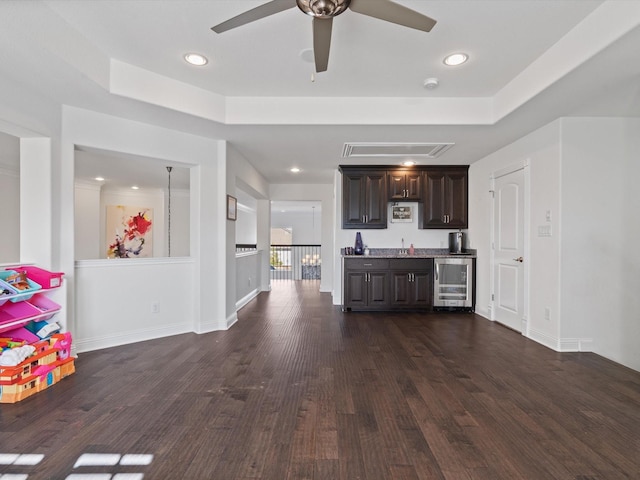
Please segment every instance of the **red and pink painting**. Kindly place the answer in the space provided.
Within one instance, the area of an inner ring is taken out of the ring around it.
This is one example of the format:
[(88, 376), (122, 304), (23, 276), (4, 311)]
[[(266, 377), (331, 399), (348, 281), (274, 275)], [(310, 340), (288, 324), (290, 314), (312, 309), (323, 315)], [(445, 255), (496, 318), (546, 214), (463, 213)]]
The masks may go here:
[(152, 231), (153, 217), (151, 208), (131, 206), (115, 205), (117, 206), (107, 206), (106, 217), (106, 234), (107, 258), (144, 258), (153, 256)]

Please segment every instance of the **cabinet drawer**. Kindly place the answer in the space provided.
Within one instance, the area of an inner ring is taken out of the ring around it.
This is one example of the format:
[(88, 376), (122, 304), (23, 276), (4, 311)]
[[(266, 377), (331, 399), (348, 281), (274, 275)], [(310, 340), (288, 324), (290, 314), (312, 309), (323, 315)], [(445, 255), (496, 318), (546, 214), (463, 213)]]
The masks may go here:
[(400, 259), (390, 259), (390, 268), (393, 270), (413, 271), (422, 270), (428, 270), (432, 269), (433, 263), (433, 259), (423, 258), (418, 259), (414, 258), (404, 258)]
[(385, 269), (389, 268), (389, 259), (371, 258), (344, 258), (344, 265), (345, 269), (356, 270), (370, 270), (377, 269), (375, 270)]

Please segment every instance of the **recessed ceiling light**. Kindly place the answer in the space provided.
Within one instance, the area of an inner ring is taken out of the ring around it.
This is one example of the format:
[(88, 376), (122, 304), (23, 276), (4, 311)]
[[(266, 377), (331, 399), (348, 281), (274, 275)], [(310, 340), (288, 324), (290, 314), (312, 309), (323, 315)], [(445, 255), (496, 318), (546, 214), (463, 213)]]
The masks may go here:
[(405, 161), (401, 163), (403, 164), (401, 165), (408, 167), (416, 165), (416, 162), (414, 161)]
[(208, 59), (204, 56), (200, 54), (194, 53), (188, 53), (184, 55), (185, 62), (186, 61), (190, 64), (196, 66), (203, 66), (207, 64), (208, 63)]
[(136, 185), (135, 185), (131, 187), (133, 190), (137, 190), (140, 188)]
[(463, 53), (454, 53), (444, 58), (443, 63), (446, 65), (451, 66), (455, 66), (460, 65), (466, 62), (469, 58), (467, 54)]
[(101, 182), (105, 180), (103, 177), (99, 176), (95, 177), (94, 179), (97, 181)]
[(298, 167), (294, 167), (289, 170), (293, 173), (299, 173), (301, 171)]

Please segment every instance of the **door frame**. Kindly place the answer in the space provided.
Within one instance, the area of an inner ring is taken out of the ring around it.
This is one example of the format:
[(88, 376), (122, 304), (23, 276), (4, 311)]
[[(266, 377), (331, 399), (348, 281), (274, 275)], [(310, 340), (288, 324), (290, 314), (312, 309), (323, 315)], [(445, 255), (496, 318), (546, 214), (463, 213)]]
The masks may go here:
[(523, 169), (524, 180), (523, 230), (524, 228), (523, 248), (525, 261), (523, 264), (523, 273), (524, 277), (523, 288), (523, 315), (521, 332), (523, 336), (529, 337), (529, 325), (530, 275), (531, 254), (530, 249), (530, 176), (529, 158), (526, 158), (494, 171), (490, 175), (490, 188), (489, 193), (491, 197), (490, 228), (490, 272), (491, 300), (489, 303), (489, 308), (490, 320), (495, 321), (495, 307), (494, 303), (496, 286), (495, 269), (495, 220), (496, 214), (495, 179)]

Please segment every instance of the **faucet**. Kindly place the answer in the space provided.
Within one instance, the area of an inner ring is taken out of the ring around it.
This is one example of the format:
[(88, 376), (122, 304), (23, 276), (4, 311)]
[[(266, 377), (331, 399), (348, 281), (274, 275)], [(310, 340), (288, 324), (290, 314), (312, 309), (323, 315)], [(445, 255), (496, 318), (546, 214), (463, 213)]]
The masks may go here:
[(404, 238), (401, 238), (401, 248), (399, 254), (402, 255), (406, 255), (407, 253), (407, 251), (404, 246)]

